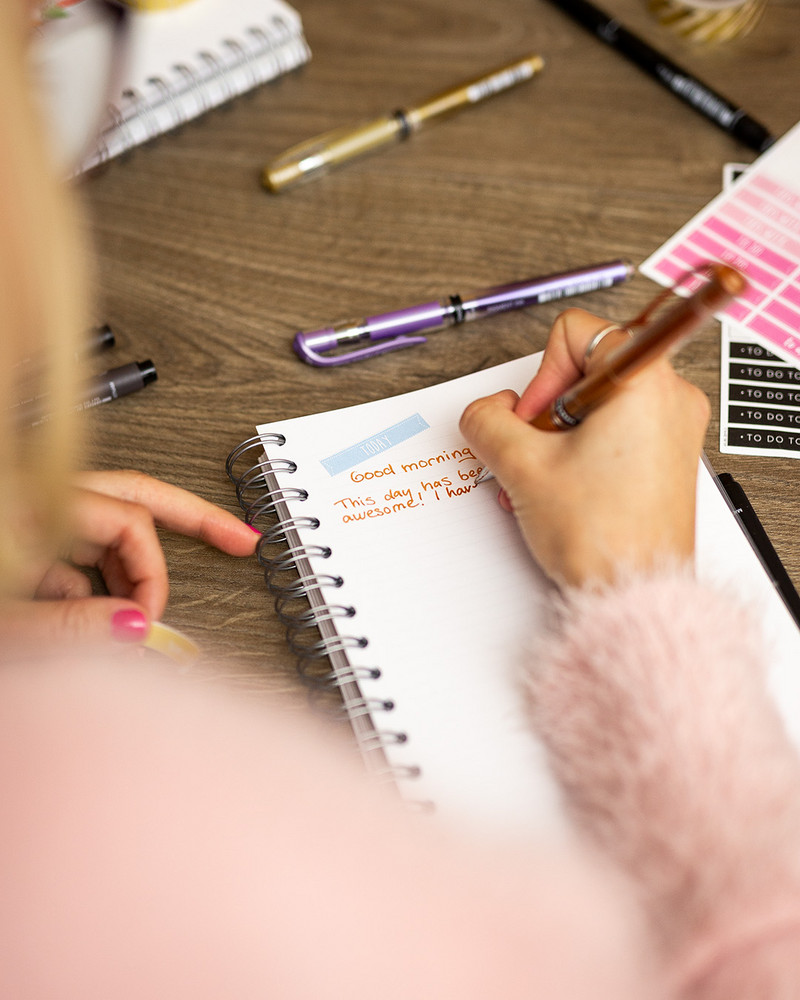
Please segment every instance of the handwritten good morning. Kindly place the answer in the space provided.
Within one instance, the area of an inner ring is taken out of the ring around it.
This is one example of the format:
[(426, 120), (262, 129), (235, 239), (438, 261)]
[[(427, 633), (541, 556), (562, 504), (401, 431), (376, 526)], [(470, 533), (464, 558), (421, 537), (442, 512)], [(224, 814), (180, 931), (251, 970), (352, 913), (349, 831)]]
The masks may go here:
[(354, 491), (333, 501), (333, 506), (342, 512), (342, 523), (360, 522), (396, 514), (422, 507), (425, 503), (449, 501), (466, 495), (476, 488), (476, 480), (484, 468), (469, 448), (465, 447), (405, 462), (390, 463), (378, 468), (350, 471), (348, 478), (353, 485), (373, 488), (369, 494)]

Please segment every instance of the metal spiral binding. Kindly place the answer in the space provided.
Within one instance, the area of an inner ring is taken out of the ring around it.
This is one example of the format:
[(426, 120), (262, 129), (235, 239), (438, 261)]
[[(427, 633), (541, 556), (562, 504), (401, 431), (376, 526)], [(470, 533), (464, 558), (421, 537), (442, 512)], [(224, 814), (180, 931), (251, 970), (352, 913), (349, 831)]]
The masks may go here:
[(209, 74), (206, 79), (207, 85), (214, 84), (212, 85), (219, 86), (223, 102), (230, 100), (237, 94), (233, 88), (231, 79), (227, 78), (226, 67), (212, 52), (204, 51), (199, 53), (199, 59), (205, 66), (209, 70)]
[(286, 533), (289, 529), (301, 529), (316, 530), (320, 523), (318, 519), (314, 517), (305, 517), (301, 516), (288, 519), (278, 522), (266, 531), (263, 536), (269, 544), (288, 541)]
[[(235, 466), (243, 456), (250, 452), (256, 452), (263, 457), (265, 448), (270, 445), (281, 447), (285, 445), (287, 439), (281, 434), (265, 434), (252, 436), (244, 441), (229, 454), (226, 461), (226, 472), (237, 489), (237, 497), (239, 493), (239, 482), (242, 477), (235, 475)], [(260, 462), (250, 468), (260, 467)]]
[[(182, 63), (178, 63), (172, 68), (176, 75), (182, 79), (177, 86), (199, 95), (202, 102), (202, 111), (205, 112), (211, 109), (208, 91), (199, 85), (199, 78), (195, 69), (191, 66)], [(183, 119), (185, 122), (186, 116), (184, 113)]]
[[(394, 766), (386, 759), (385, 748), (407, 742), (407, 734), (374, 726), (374, 715), (391, 712), (395, 705), (389, 700), (365, 697), (359, 683), (381, 677), (379, 667), (349, 662), (352, 654), (367, 647), (367, 638), (353, 634), (339, 634), (337, 623), (356, 618), (356, 609), (347, 604), (330, 602), (322, 598), (322, 588), (340, 589), (344, 583), (340, 575), (312, 572), (310, 558), (330, 559), (331, 548), (304, 541), (302, 533), (316, 531), (321, 525), (316, 517), (290, 513), (285, 501), (304, 502), (308, 497), (307, 490), (278, 484), (277, 475), (284, 477), (295, 474), (298, 466), (290, 459), (265, 455), (267, 450), (282, 448), (287, 442), (284, 435), (275, 433), (250, 437), (229, 454), (225, 468), (248, 523), (268, 518), (257, 548), (257, 559), (264, 569), (266, 586), (274, 598), (274, 607), (285, 630), (287, 645), (296, 658), (296, 670), (309, 689), (310, 697), (337, 689), (345, 706), (338, 711), (346, 713), (373, 774), (380, 779), (399, 781), (419, 777), (419, 768)], [(245, 462), (244, 471), (236, 471)], [(280, 550), (271, 555), (272, 547)]]
[(266, 583), (270, 592), (277, 596), (276, 601), (286, 601), (300, 597), (305, 597), (310, 587), (315, 585), (336, 588), (340, 588), (344, 582), (341, 576), (329, 576), (322, 574), (310, 574), (308, 575), (298, 576), (286, 584), (281, 584), (276, 580), (267, 578)]
[(354, 606), (338, 605), (327, 605), (322, 613), (313, 608), (308, 608), (302, 611), (288, 612), (282, 609), (286, 606), (282, 605), (280, 609), (276, 608), (280, 620), (294, 631), (299, 632), (305, 629), (316, 628), (320, 620), (331, 620), (335, 618), (352, 618), (355, 614)]
[(248, 77), (246, 89), (251, 89), (257, 85), (260, 81), (254, 65), (254, 53), (245, 49), (239, 42), (234, 39), (226, 39), (223, 44), (226, 49), (233, 53), (238, 64), (246, 68)]
[(183, 123), (184, 118), (176, 102), (174, 92), (161, 77), (152, 77), (149, 82), (159, 91), (161, 100), (170, 110), (171, 117), (173, 122), (173, 127), (177, 127)]
[(260, 463), (253, 466), (242, 474), (237, 480), (237, 494), (243, 495), (249, 490), (255, 489), (260, 490), (266, 487), (268, 481), (267, 476), (274, 471), (292, 473), (296, 471), (296, 464), (288, 459), (279, 459), (265, 460), (264, 465)]
[(298, 659), (298, 669), (302, 676), (309, 678), (313, 677), (312, 667), (315, 661), (326, 660), (336, 653), (346, 653), (351, 650), (365, 649), (368, 643), (366, 637), (360, 636), (341, 636), (337, 634), (325, 637), (310, 644), (305, 644), (296, 641), (293, 629), (288, 629), (287, 634), (287, 641), (290, 649)]
[(310, 558), (315, 557), (326, 559), (332, 554), (330, 548), (324, 546), (300, 544), (288, 546), (281, 556), (270, 558), (264, 555), (265, 546), (263, 536), (257, 547), (257, 558), (261, 565), (272, 572), (279, 573), (286, 570), (294, 570), (300, 557)]

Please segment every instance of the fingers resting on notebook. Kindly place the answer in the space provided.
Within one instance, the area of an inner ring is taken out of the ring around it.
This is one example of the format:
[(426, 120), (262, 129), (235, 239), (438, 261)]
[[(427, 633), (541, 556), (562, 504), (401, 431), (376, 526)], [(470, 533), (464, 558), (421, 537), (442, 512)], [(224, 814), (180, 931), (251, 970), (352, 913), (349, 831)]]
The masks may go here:
[(614, 394), (576, 427), (566, 432), (542, 431), (530, 426), (529, 422), (628, 334), (614, 330), (605, 337), (587, 362), (585, 350), (608, 321), (576, 308), (560, 315), (552, 330), (540, 369), (520, 398), (510, 390), (473, 402), (460, 420), (462, 433), (479, 458), (491, 469), (502, 488), (501, 502), (515, 514), (531, 554), (557, 583), (582, 586), (609, 583), (632, 571), (647, 571), (665, 563), (690, 560), (693, 556), (696, 472), (709, 416), (709, 403), (701, 391), (677, 375), (667, 361), (656, 361), (623, 383)]

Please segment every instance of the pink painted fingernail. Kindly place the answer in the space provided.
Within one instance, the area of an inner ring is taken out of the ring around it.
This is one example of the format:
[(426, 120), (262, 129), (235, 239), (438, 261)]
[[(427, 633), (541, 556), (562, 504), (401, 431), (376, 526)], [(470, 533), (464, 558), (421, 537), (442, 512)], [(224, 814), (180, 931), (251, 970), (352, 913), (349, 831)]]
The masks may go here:
[(254, 532), (260, 536), (262, 535), (262, 532), (257, 528), (253, 525), (248, 523), (247, 526), (248, 527)]
[(118, 611), (112, 616), (111, 623), (112, 636), (119, 641), (131, 643), (142, 642), (146, 637), (149, 630), (149, 624), (145, 615), (137, 609), (123, 609)]

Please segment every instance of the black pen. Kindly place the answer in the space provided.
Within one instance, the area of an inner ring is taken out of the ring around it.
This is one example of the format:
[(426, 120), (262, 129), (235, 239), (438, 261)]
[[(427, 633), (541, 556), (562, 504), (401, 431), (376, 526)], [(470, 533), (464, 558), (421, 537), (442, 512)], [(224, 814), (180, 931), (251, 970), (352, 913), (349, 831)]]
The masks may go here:
[(775, 142), (775, 137), (762, 125), (737, 106), (713, 90), (694, 76), (623, 27), (613, 18), (587, 0), (552, 0), (554, 4), (570, 15), (581, 25), (624, 56), (705, 117), (758, 153), (762, 153)]
[[(133, 362), (111, 369), (91, 378), (81, 387), (80, 396), (74, 406), (74, 410), (87, 410), (142, 389), (158, 378), (152, 359), (140, 362)], [(40, 396), (21, 403), (18, 408), (21, 422), (30, 426), (36, 426), (55, 417), (54, 413), (46, 409), (47, 396)]]
[(744, 531), (760, 558), (765, 569), (795, 621), (800, 625), (800, 597), (770, 539), (740, 484), (729, 473), (722, 473), (717, 476), (718, 482), (739, 520)]
[(83, 388), (80, 402), (76, 408), (85, 410), (139, 390), (157, 379), (157, 374), (153, 361), (149, 359), (141, 362), (133, 362), (104, 372), (92, 378)]
[[(76, 362), (82, 363), (85, 358), (99, 353), (115, 345), (115, 335), (108, 324), (103, 324), (87, 331), (73, 356)], [(18, 373), (17, 377), (21, 382), (26, 378), (40, 377), (44, 366), (41, 358), (34, 355), (23, 358), (12, 367)]]
[(80, 350), (76, 353), (76, 357), (81, 357), (84, 355), (92, 355), (115, 346), (115, 336), (111, 327), (106, 323), (88, 330)]

